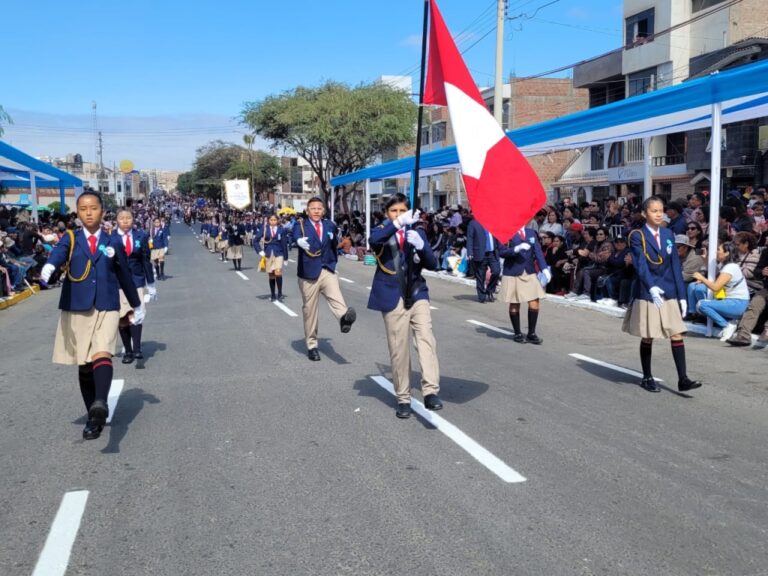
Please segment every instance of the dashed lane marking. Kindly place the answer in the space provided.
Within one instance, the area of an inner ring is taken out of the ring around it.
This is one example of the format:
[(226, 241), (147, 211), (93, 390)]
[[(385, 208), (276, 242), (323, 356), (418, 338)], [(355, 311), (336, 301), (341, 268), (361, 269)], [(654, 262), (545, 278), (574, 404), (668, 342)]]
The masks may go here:
[(433, 310), (438, 310), (440, 309), (434, 306), (430, 305), (430, 309)]
[(240, 271), (236, 271), (236, 274), (242, 278), (244, 280), (249, 280), (249, 278), (244, 274)]
[(346, 277), (339, 277), (340, 280), (345, 282), (348, 283), (356, 283), (353, 280), (345, 278)]
[(87, 490), (68, 492), (64, 495), (33, 573), (33, 576), (63, 576), (67, 569), (72, 549), (86, 505), (89, 494)]
[[(411, 409), (453, 441), (489, 470), (508, 483), (526, 482), (526, 478), (510, 467), (504, 462), (444, 418), (433, 412), (428, 410), (419, 401), (411, 399)], [(393, 384), (383, 376), (370, 376), (370, 378), (392, 395), (395, 395)]]
[[(614, 370), (621, 373), (641, 378), (643, 377), (642, 373), (596, 359), (576, 353), (571, 353), (570, 356), (576, 359)], [(654, 378), (658, 382), (664, 382), (660, 378)]]
[(284, 312), (291, 317), (296, 317), (299, 315), (298, 314), (294, 312), (289, 308), (282, 303), (278, 301), (276, 301), (272, 303), (279, 308)]
[(470, 319), (468, 319), (467, 322), (474, 325), (502, 334), (509, 336), (514, 336), (514, 333), (485, 323)]

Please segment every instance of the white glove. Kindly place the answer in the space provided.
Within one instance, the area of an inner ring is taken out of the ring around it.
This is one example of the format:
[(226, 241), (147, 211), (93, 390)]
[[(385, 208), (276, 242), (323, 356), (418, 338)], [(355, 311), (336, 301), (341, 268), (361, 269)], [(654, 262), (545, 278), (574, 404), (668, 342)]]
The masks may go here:
[(168, 247), (165, 247), (164, 250), (164, 254), (167, 254), (168, 250)]
[(409, 210), (398, 217), (395, 222), (398, 229), (404, 226), (408, 225), (412, 225), (420, 220), (420, 212), (418, 209), (415, 211)]
[(46, 284), (49, 280), (51, 275), (56, 270), (55, 266), (47, 262), (43, 267), (41, 271), (41, 278)]
[(665, 291), (655, 285), (649, 289), (649, 293), (652, 295), (653, 301), (657, 308), (662, 308), (664, 301), (661, 296)]
[(266, 255), (264, 250), (262, 250), (259, 252), (259, 256), (261, 257), (264, 257)]
[(545, 268), (538, 274), (539, 280), (542, 286), (546, 286), (551, 280), (552, 276), (550, 268)]
[(526, 251), (531, 249), (531, 245), (530, 244), (526, 242), (522, 242), (515, 247), (514, 250), (515, 253), (518, 253), (522, 251)]
[(138, 306), (133, 309), (133, 317), (131, 321), (132, 325), (141, 325), (145, 317), (145, 311), (143, 306)]
[(407, 242), (413, 246), (417, 250), (422, 250), (424, 246), (424, 242), (422, 238), (416, 230), (408, 230), (406, 233), (406, 238)]
[(147, 287), (147, 291), (149, 296), (151, 300), (156, 300), (157, 296), (157, 290), (155, 284), (148, 284)]
[(304, 250), (309, 250), (310, 246), (308, 241), (308, 237), (302, 237), (298, 239), (297, 238), (296, 244), (301, 248)]
[(682, 317), (685, 317), (687, 314), (687, 301), (684, 299), (680, 299), (679, 301)]

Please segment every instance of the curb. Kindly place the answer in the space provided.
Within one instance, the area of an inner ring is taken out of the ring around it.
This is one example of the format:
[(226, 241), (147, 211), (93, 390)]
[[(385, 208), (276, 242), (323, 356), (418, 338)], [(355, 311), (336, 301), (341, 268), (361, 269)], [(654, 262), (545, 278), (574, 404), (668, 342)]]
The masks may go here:
[(0, 310), (6, 309), (28, 298), (32, 295), (40, 291), (40, 288), (37, 286), (33, 286), (32, 288), (28, 288), (12, 297), (4, 300), (0, 302)]

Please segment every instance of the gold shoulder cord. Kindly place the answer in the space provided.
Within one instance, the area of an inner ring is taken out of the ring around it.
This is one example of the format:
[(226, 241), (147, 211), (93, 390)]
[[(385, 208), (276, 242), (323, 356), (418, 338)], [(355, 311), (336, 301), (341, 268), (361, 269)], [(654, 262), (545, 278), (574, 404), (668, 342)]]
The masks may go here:
[(642, 247), (644, 255), (647, 261), (653, 264), (660, 265), (664, 262), (663, 258), (660, 254), (657, 260), (652, 260), (649, 255), (647, 251), (646, 239), (644, 235), (641, 230), (636, 229), (631, 231), (628, 237), (628, 241), (630, 236), (635, 233), (639, 233), (641, 238)]
[[(395, 275), (398, 273), (394, 270), (389, 269), (382, 264), (381, 258), (383, 254), (387, 244), (385, 243), (379, 252), (374, 254), (378, 266), (381, 271), (389, 275)], [(385, 227), (382, 224), (380, 227), (381, 228)]]
[[(308, 256), (313, 257), (318, 257), (322, 254), (322, 249), (318, 251), (313, 253), (308, 250), (305, 250), (305, 252)], [(299, 221), (302, 234), (302, 237), (306, 237), (306, 235), (304, 227), (304, 222), (303, 218), (300, 218)], [(322, 243), (322, 238), (319, 238), (320, 242)]]
[(65, 266), (66, 277), (72, 282), (78, 283), (84, 281), (89, 275), (91, 268), (91, 260), (88, 259), (83, 275), (78, 278), (73, 277), (70, 272), (71, 262), (75, 244), (75, 234), (70, 229), (66, 230), (70, 240), (69, 254)]

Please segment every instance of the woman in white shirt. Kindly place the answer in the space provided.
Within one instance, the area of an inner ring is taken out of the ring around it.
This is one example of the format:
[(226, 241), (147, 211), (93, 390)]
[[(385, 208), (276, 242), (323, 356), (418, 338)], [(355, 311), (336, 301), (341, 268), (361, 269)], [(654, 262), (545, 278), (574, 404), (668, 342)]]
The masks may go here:
[(539, 232), (550, 232), (556, 236), (563, 236), (563, 227), (561, 223), (559, 223), (557, 214), (554, 210), (550, 210), (547, 215), (547, 221), (539, 227)]
[[(694, 281), (688, 286), (688, 305), (690, 310), (694, 310), (712, 320), (720, 329), (735, 327), (735, 323), (729, 324), (729, 320), (739, 320), (748, 306), (750, 298), (747, 283), (738, 263), (731, 262), (731, 254), (727, 245), (719, 244), (717, 251), (717, 261), (720, 267), (719, 273), (714, 281), (710, 281), (699, 272), (693, 274)], [(708, 299), (708, 289), (716, 295), (721, 289), (725, 289), (725, 297), (720, 299), (716, 298)], [(727, 338), (731, 335), (723, 333), (723, 337)]]

